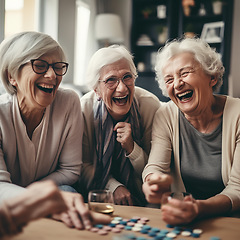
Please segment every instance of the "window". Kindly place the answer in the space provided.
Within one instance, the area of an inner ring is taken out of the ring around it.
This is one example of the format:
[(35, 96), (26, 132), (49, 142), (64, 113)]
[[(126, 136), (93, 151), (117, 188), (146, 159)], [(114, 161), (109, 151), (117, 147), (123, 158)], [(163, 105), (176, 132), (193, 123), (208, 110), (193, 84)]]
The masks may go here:
[(4, 0), (5, 2), (5, 25), (3, 29), (4, 29), (4, 37), (6, 37), (15, 33), (23, 31), (29, 31), (38, 30), (38, 13), (37, 8), (38, 10), (38, 4), (39, 0)]
[(75, 52), (74, 61), (74, 84), (79, 85), (84, 85), (85, 72), (86, 66), (86, 55), (87, 43), (89, 26), (90, 16), (90, 8), (87, 4), (80, 0), (76, 0), (76, 25)]

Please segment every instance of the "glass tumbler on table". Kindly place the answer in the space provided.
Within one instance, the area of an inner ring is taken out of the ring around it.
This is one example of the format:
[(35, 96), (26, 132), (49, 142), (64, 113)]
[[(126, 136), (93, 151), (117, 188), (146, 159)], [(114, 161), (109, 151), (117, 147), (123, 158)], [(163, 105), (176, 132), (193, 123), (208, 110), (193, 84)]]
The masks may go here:
[(113, 193), (109, 190), (103, 189), (105, 190), (93, 190), (89, 192), (88, 197), (88, 201), (89, 209), (99, 213), (110, 214), (114, 212), (114, 206)]

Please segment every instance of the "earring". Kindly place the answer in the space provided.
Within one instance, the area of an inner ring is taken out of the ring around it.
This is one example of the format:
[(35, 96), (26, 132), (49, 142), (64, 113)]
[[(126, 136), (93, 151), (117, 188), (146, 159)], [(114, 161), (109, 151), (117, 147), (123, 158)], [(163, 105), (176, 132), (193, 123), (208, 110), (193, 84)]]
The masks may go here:
[(97, 96), (97, 101), (100, 101), (101, 99), (101, 97), (99, 96)]

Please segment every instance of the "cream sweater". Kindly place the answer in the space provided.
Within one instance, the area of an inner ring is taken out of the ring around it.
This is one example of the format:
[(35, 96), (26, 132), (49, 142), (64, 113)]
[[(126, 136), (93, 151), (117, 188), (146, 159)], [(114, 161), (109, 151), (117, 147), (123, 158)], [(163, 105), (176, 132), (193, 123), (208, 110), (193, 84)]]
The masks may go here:
[[(148, 174), (156, 172), (170, 173), (173, 177), (174, 181), (172, 185), (172, 191), (186, 191), (182, 180), (180, 171), (179, 148), (179, 123), (178, 108), (173, 102), (169, 102), (160, 108), (156, 113), (153, 125), (152, 146), (148, 163), (143, 172), (143, 180)], [(240, 99), (227, 97), (223, 113), (222, 145), (222, 177), (225, 188), (220, 194), (223, 194), (229, 197), (232, 203), (232, 210), (236, 210), (240, 209)], [(172, 153), (173, 155), (172, 164), (170, 169)]]
[(46, 179), (52, 179), (58, 185), (66, 184), (70, 185), (77, 181), (79, 175), (82, 162), (82, 143), (83, 123), (79, 96), (71, 90), (58, 89), (55, 99), (51, 105), (47, 107), (42, 121), (34, 131), (31, 139), (29, 139), (24, 122), (22, 120), (16, 96), (7, 94), (0, 96), (0, 201), (7, 198), (12, 197), (23, 191), (26, 186), (35, 181)]

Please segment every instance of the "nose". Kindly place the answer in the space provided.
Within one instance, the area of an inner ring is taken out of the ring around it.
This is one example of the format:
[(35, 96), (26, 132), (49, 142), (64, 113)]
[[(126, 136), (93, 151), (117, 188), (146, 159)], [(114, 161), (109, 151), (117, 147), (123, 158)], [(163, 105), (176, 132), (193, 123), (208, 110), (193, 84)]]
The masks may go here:
[(119, 80), (116, 90), (121, 91), (126, 90), (127, 87), (122, 80), (119, 79)]
[(55, 79), (56, 77), (55, 71), (53, 70), (52, 66), (49, 66), (48, 70), (47, 71), (44, 75), (44, 77), (49, 77), (47, 78)]
[(184, 83), (182, 79), (180, 78), (182, 77), (176, 77), (174, 80), (174, 88), (177, 89), (181, 88), (182, 87)]

